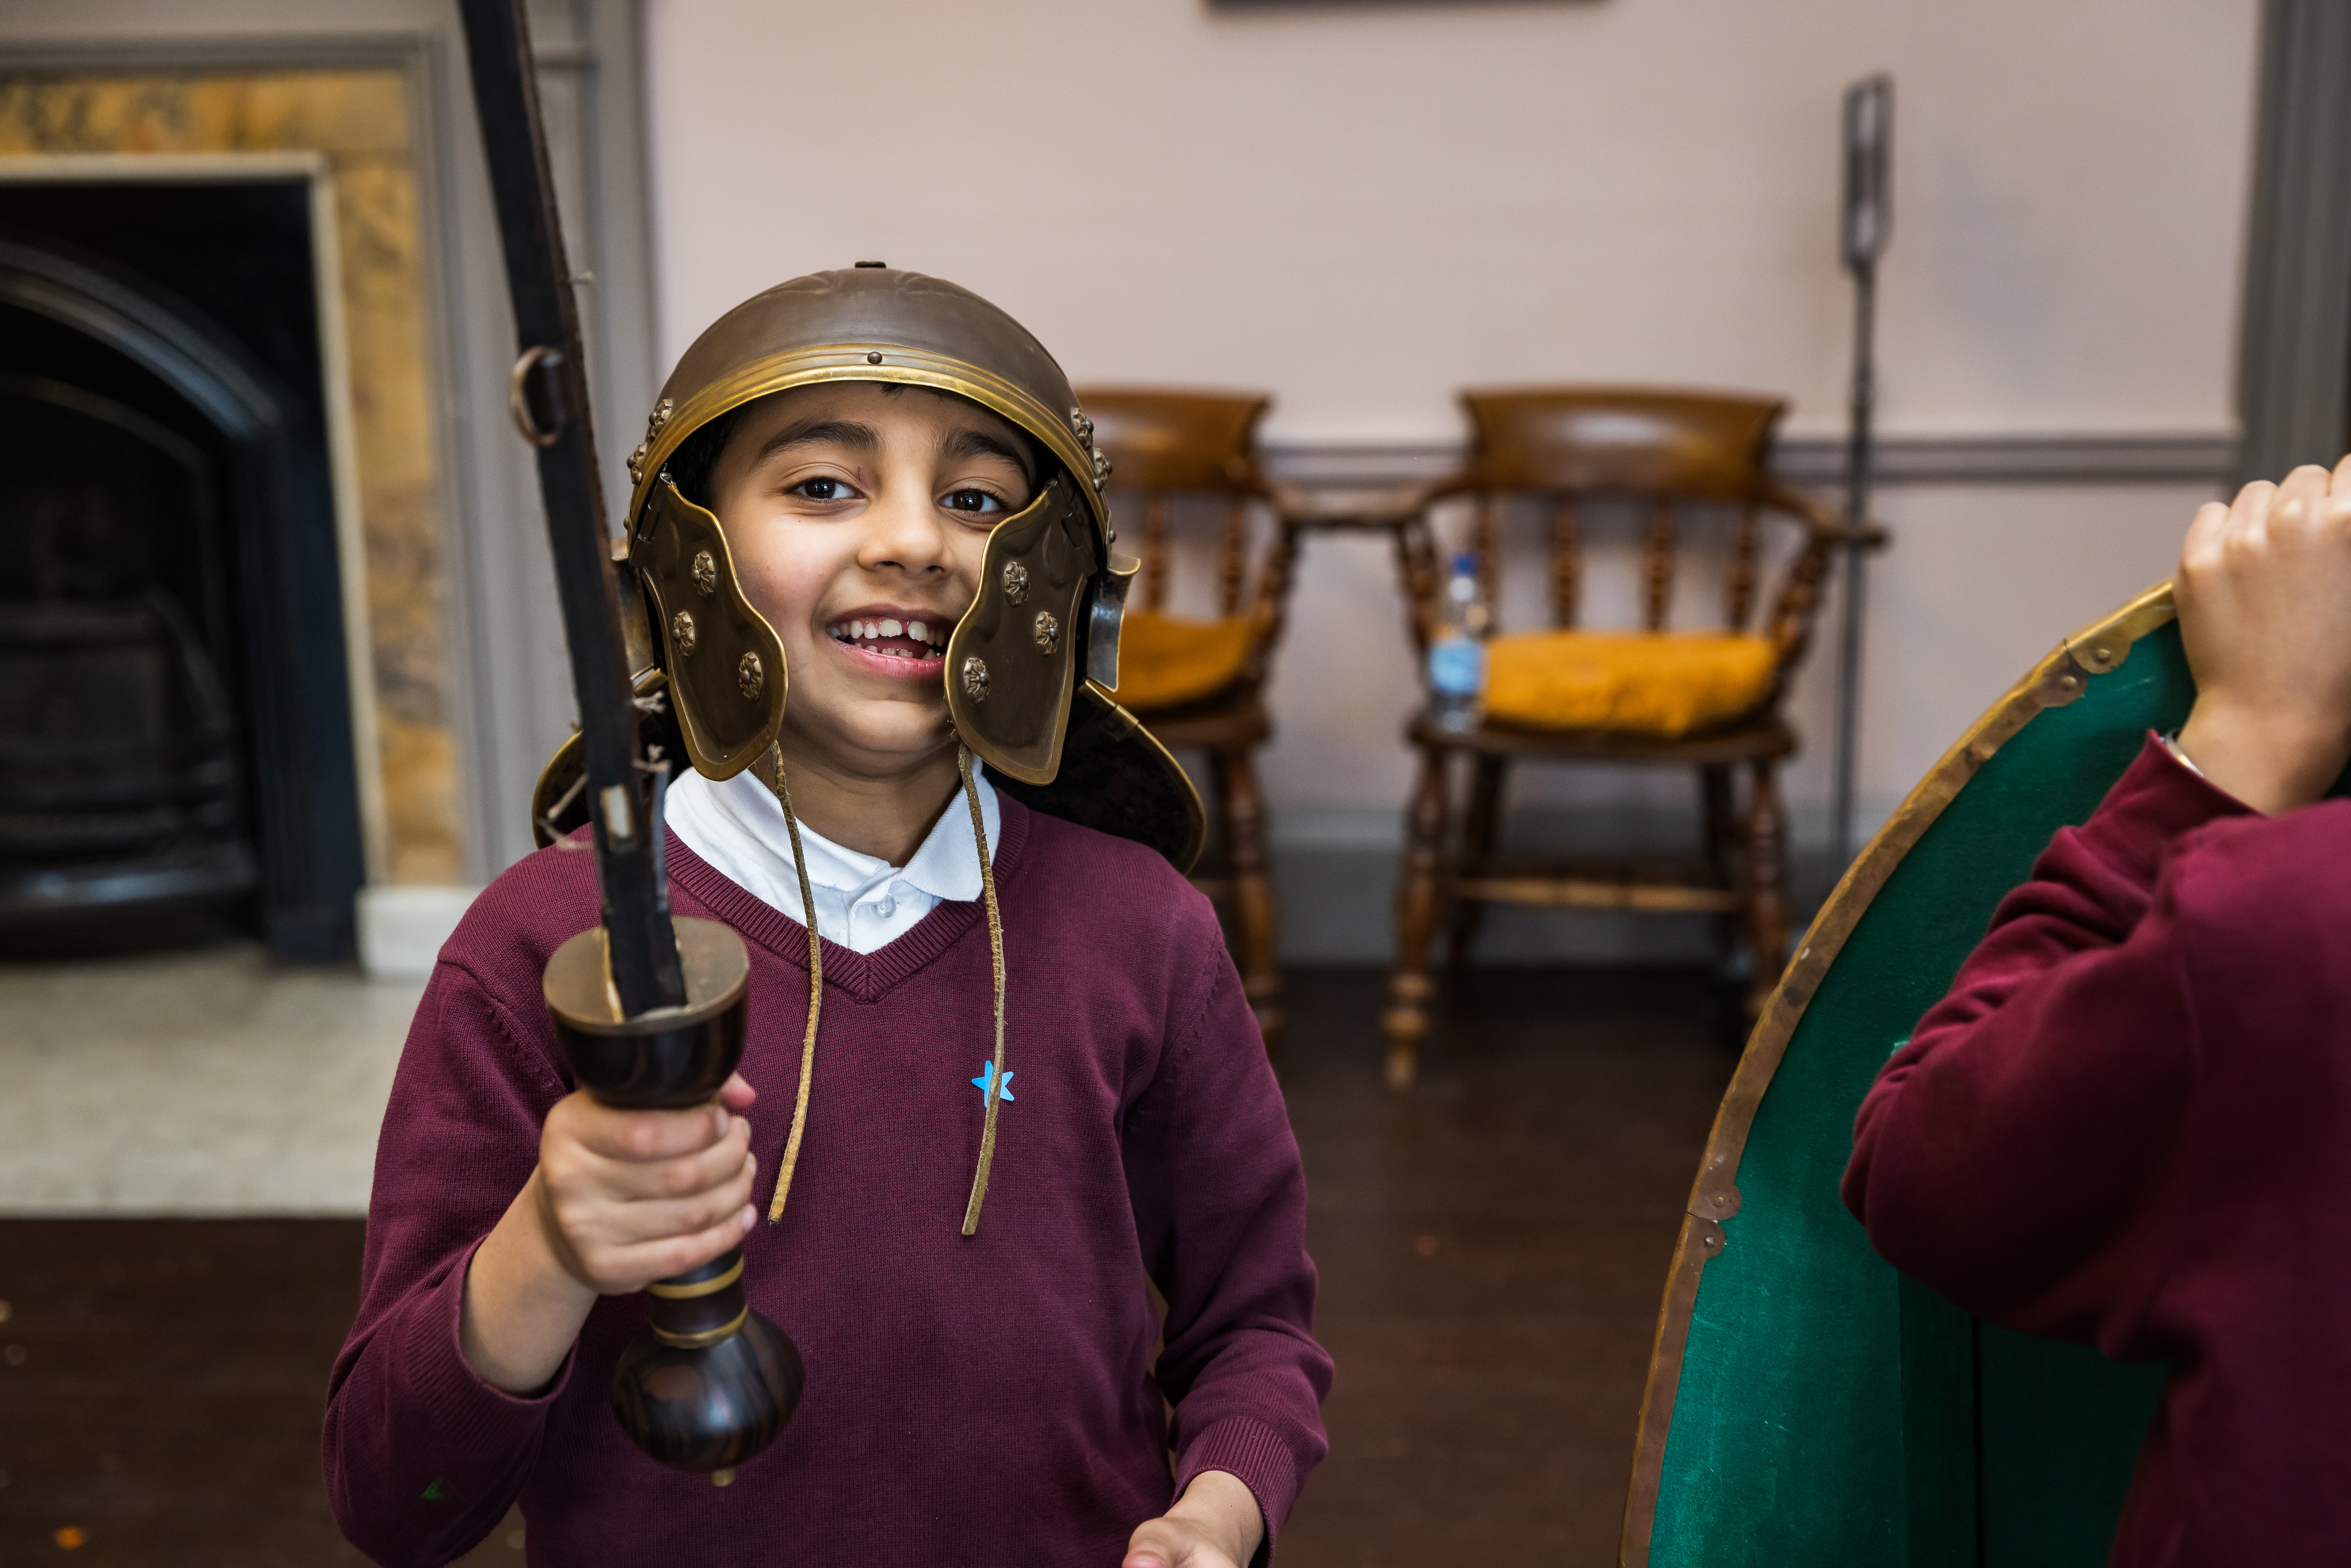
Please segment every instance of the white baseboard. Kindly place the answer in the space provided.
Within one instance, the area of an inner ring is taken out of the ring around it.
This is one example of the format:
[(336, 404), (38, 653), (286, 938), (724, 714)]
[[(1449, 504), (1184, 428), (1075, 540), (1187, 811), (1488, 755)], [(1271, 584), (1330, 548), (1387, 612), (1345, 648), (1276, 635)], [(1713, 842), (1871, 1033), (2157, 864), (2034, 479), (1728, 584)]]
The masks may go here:
[(372, 978), (415, 978), (429, 975), (442, 948), (480, 889), (453, 885), (382, 885), (361, 889), (357, 903), (358, 946), (362, 968)]

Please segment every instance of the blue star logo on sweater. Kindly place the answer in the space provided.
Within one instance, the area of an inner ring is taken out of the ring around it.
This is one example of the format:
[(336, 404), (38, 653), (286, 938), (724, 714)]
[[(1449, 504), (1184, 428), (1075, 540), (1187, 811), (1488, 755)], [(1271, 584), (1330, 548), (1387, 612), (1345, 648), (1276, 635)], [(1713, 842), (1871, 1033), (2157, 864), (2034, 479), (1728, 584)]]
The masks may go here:
[[(980, 1075), (970, 1081), (973, 1086), (981, 1090), (985, 1100), (994, 1078), (995, 1068), (992, 1062), (984, 1062)], [(1000, 1099), (1005, 1102), (1012, 1102), (1017, 1099), (1011, 1089), (1011, 1082), (1016, 1073), (1008, 1069), (1004, 1072)]]

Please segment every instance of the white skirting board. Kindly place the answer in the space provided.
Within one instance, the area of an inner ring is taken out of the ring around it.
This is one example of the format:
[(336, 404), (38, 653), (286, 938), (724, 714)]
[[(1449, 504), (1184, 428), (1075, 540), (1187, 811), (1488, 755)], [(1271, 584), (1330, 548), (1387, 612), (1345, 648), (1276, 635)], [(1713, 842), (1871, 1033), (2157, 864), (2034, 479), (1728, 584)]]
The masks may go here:
[(379, 885), (360, 890), (357, 906), (358, 946), (361, 967), (371, 979), (417, 978), (430, 975), (442, 946), (446, 942), (480, 889), (455, 885)]

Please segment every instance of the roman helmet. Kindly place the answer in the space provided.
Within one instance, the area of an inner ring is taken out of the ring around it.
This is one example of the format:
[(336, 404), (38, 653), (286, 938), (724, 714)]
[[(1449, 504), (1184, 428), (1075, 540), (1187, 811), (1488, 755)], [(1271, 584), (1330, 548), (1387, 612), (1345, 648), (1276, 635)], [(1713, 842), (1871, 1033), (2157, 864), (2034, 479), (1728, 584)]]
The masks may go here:
[[(1202, 848), (1206, 820), (1196, 792), (1166, 751), (1102, 690), (1116, 685), (1119, 623), (1136, 561), (1115, 554), (1104, 490), (1110, 468), (1062, 371), (1035, 338), (999, 308), (960, 287), (920, 274), (864, 263), (779, 284), (727, 312), (694, 341), (664, 384), (628, 466), (632, 482), (622, 574), (625, 618), (636, 621), (629, 583), (640, 590), (643, 620), (630, 629), (641, 706), (705, 776), (726, 779), (768, 754), (783, 719), (789, 678), (775, 630), (742, 593), (720, 518), (677, 489), (667, 465), (695, 431), (764, 395), (823, 382), (862, 381), (923, 387), (967, 398), (1025, 431), (1046, 455), (1032, 501), (990, 531), (978, 593), (950, 635), (945, 661), (946, 698), (955, 730), (1007, 793), (1037, 810), (1148, 844), (1187, 872)], [(560, 752), (541, 779), (532, 812), (543, 842), (569, 829), (578, 811), (576, 744)]]

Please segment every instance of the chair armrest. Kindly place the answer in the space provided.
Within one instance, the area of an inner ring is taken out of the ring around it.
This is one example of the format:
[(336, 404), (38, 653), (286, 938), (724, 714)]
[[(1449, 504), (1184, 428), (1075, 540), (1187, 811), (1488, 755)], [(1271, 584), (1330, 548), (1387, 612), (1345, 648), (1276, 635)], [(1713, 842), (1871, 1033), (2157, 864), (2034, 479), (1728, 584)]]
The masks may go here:
[(1278, 509), (1286, 527), (1310, 529), (1395, 530), (1418, 516), (1440, 499), (1471, 487), (1468, 476), (1458, 474), (1385, 491), (1351, 491), (1334, 498), (1317, 496), (1304, 488), (1269, 477), (1260, 477), (1259, 493)]
[(1766, 484), (1758, 495), (1759, 501), (1802, 519), (1819, 545), (1830, 547), (1856, 547), (1872, 549), (1884, 549), (1890, 543), (1891, 534), (1883, 523), (1873, 519), (1849, 528), (1841, 514), (1802, 492), (1775, 482)]

